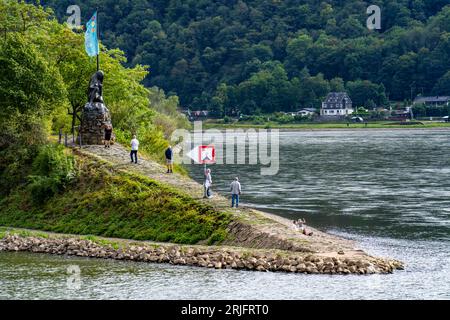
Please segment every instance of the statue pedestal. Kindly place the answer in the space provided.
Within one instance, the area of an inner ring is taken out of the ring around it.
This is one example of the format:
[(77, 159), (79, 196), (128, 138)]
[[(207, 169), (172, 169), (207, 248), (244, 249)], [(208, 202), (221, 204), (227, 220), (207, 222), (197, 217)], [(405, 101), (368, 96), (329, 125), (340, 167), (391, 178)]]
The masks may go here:
[(103, 143), (105, 133), (105, 129), (104, 129), (106, 125), (111, 125), (111, 117), (109, 111), (103, 103), (96, 102), (91, 104), (87, 103), (84, 107), (82, 117), (82, 121), (80, 133), (81, 137), (81, 143), (84, 145), (102, 145)]

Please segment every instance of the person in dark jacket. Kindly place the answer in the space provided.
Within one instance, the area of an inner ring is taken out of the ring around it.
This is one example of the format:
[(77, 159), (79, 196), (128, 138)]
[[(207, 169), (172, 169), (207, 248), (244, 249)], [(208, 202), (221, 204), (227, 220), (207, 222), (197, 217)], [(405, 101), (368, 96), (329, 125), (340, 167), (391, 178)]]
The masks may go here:
[(105, 128), (105, 133), (104, 140), (105, 148), (110, 148), (112, 135), (113, 128), (112, 125), (107, 125)]
[(166, 161), (167, 169), (167, 173), (173, 173), (173, 151), (171, 146), (169, 146), (165, 152)]

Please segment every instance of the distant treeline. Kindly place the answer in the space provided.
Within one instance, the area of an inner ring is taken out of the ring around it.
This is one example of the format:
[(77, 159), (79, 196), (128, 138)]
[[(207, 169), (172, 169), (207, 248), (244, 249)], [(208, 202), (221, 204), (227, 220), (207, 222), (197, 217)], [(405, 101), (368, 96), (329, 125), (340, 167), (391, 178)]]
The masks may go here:
[[(324, 96), (331, 90), (347, 90), (356, 106), (372, 107), (387, 104), (387, 100), (404, 101), (420, 93), (438, 95), (450, 93), (450, 10), (449, 1), (401, 0), (378, 0), (370, 1), (336, 0), (323, 1), (311, 0), (122, 0), (45, 0), (41, 3), (55, 8), (61, 20), (67, 19), (66, 8), (76, 3), (81, 7), (84, 23), (98, 5), (103, 42), (109, 47), (119, 47), (125, 51), (131, 65), (141, 64), (150, 66), (150, 74), (145, 81), (146, 86), (157, 86), (172, 94), (178, 95), (183, 106), (193, 109), (207, 109), (221, 113), (229, 113), (236, 108), (247, 114), (294, 110), (300, 107), (318, 107)], [(370, 31), (366, 26), (368, 5), (378, 5), (381, 9), (381, 30)]]

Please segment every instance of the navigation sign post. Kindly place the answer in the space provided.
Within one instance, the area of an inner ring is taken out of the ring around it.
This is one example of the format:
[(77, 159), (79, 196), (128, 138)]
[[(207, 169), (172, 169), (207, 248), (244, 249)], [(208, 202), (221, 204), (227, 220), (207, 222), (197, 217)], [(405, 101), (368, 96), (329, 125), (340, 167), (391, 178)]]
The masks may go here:
[(189, 157), (196, 163), (199, 164), (204, 164), (204, 169), (206, 172), (207, 164), (212, 164), (216, 163), (216, 160), (215, 147), (211, 145), (207, 146), (200, 146), (196, 147), (190, 151), (187, 155)]
[(190, 151), (187, 155), (189, 157), (196, 163), (199, 164), (212, 164), (216, 163), (216, 160), (215, 147), (210, 145), (211, 146), (200, 146), (196, 147)]

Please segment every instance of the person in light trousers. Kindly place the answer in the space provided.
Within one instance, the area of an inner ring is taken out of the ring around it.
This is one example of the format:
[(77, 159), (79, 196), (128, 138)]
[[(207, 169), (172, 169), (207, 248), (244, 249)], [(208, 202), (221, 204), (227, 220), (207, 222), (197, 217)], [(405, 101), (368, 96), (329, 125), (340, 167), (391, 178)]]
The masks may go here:
[(241, 185), (237, 176), (235, 179), (236, 180), (232, 182), (230, 186), (230, 190), (232, 194), (232, 209), (235, 205), (237, 209), (239, 205), (239, 197), (241, 194)]
[(206, 169), (204, 175), (205, 173), (204, 190), (204, 198), (211, 198), (212, 196), (211, 192), (212, 180), (211, 175), (211, 171), (210, 169)]

